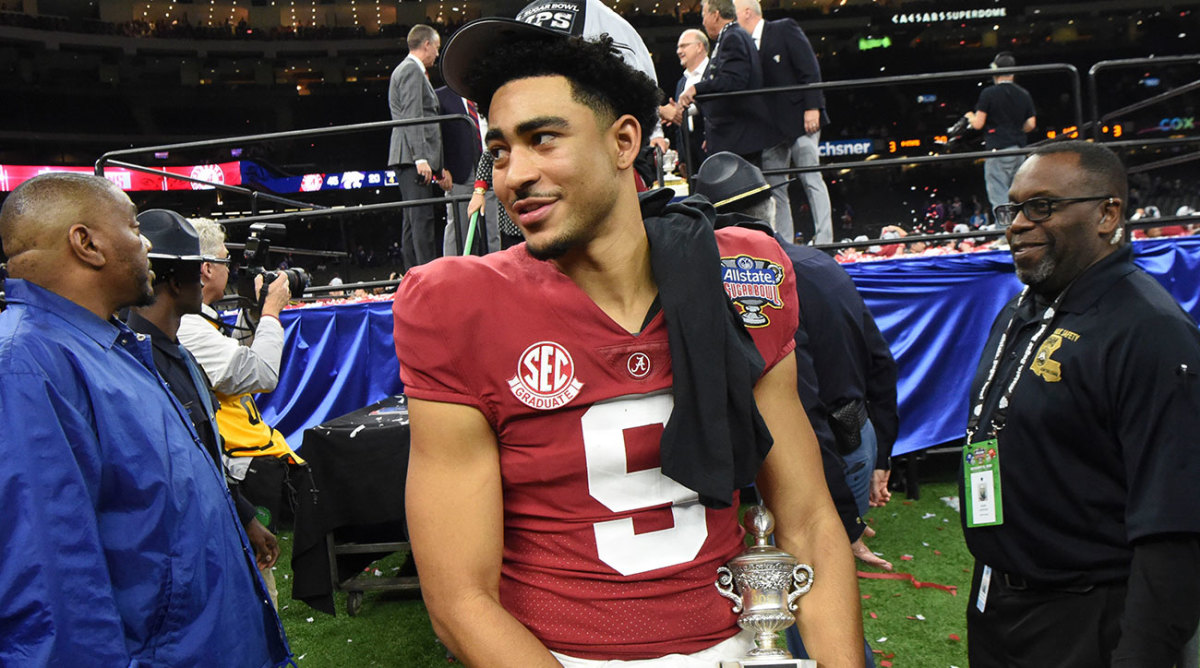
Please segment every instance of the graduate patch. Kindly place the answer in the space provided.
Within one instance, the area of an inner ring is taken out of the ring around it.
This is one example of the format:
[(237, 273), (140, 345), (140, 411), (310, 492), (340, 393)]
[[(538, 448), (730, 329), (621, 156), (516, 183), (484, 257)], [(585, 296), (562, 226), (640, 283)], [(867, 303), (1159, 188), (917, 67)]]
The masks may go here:
[(734, 257), (721, 257), (722, 279), (726, 291), (731, 300), (737, 305), (744, 324), (748, 327), (764, 327), (770, 324), (770, 320), (764, 308), (782, 309), (784, 305), (779, 288), (784, 279), (784, 270), (782, 266), (769, 260), (742, 255)]
[(575, 369), (572, 357), (562, 345), (551, 341), (542, 341), (531, 345), (522, 353), (518, 362), (516, 375), (508, 380), (509, 387), (516, 398), (532, 408), (540, 410), (551, 410), (562, 407), (578, 396), (583, 383), (575, 378)]

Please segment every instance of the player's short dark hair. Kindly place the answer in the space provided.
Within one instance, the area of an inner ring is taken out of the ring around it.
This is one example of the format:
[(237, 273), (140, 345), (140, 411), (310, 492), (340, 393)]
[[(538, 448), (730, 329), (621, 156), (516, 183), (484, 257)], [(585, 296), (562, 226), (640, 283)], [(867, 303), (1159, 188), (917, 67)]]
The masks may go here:
[(520, 40), (498, 46), (465, 76), (469, 89), (476, 92), (476, 103), (484, 114), (488, 113), (493, 96), (498, 89), (511, 81), (542, 76), (563, 76), (570, 82), (574, 99), (590, 109), (601, 119), (610, 123), (625, 114), (633, 115), (642, 127), (642, 146), (646, 145), (656, 120), (659, 92), (656, 84), (646, 75), (627, 64), (614, 47), (612, 38), (605, 34), (598, 40), (587, 40), (579, 37)]
[(1122, 219), (1125, 215), (1128, 197), (1128, 185), (1126, 169), (1118, 156), (1110, 149), (1099, 144), (1080, 140), (1066, 140), (1052, 143), (1039, 147), (1030, 155), (1035, 156), (1071, 153), (1076, 155), (1081, 169), (1086, 172), (1091, 182), (1097, 189), (1097, 193), (1077, 193), (1078, 196), (1109, 194), (1120, 198)]

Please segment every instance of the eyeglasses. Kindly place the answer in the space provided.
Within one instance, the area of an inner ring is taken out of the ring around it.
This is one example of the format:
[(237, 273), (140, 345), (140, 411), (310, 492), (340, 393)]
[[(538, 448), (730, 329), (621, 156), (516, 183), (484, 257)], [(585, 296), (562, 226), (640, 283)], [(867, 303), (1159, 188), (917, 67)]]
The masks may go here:
[(996, 221), (1004, 226), (1012, 225), (1018, 213), (1023, 213), (1030, 222), (1042, 222), (1050, 218), (1058, 209), (1063, 208), (1057, 205), (1066, 205), (1083, 202), (1105, 200), (1113, 200), (1113, 195), (1070, 198), (1042, 197), (1035, 197), (1019, 203), (1010, 203), (997, 206), (994, 210)]

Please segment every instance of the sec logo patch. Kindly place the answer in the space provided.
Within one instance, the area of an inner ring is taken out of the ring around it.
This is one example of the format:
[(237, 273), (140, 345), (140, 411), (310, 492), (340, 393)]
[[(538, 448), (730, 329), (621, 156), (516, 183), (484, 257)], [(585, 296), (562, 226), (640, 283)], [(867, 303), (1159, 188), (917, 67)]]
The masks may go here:
[(532, 408), (540, 410), (551, 410), (564, 406), (578, 396), (583, 383), (575, 378), (575, 369), (572, 357), (562, 345), (552, 341), (541, 341), (526, 348), (519, 358), (516, 375), (508, 380), (509, 387), (516, 398)]

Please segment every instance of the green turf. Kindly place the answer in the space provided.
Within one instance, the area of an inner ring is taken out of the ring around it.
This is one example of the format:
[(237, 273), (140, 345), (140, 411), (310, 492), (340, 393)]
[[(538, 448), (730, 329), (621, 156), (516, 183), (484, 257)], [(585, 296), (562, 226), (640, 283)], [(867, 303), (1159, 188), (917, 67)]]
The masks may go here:
[[(860, 580), (864, 619), (864, 630), (872, 646), (883, 653), (875, 655), (877, 666), (888, 660), (897, 668), (925, 668), (966, 667), (965, 605), (968, 593), (970, 558), (965, 548), (957, 513), (938, 499), (955, 493), (954, 482), (923, 484), (920, 501), (908, 502), (898, 493), (886, 508), (872, 510), (868, 519), (879, 534), (867, 544), (892, 562), (896, 570), (910, 573), (922, 581), (959, 586), (957, 597), (936, 589), (916, 589), (907, 581), (885, 580)], [(336, 594), (338, 616), (331, 617), (290, 598), (290, 534), (281, 535), (282, 554), (276, 572), (282, 607), (281, 615), (295, 655), (300, 666), (331, 667), (387, 666), (401, 668), (446, 667), (445, 650), (435, 639), (422, 602), (407, 595), (384, 592), (367, 592), (360, 615), (352, 618), (345, 613), (346, 594)], [(372, 565), (385, 576), (394, 575), (402, 560), (397, 555)], [(950, 640), (950, 634), (957, 634), (962, 640)], [(912, 555), (912, 560), (902, 560), (902, 555)]]
[[(894, 571), (912, 574), (918, 581), (957, 586), (957, 596), (936, 588), (917, 588), (908, 580), (860, 580), (865, 635), (873, 648), (877, 666), (888, 660), (895, 667), (945, 668), (949, 666), (967, 667), (965, 613), (970, 586), (971, 558), (965, 547), (958, 513), (939, 498), (956, 495), (955, 482), (923, 483), (920, 501), (909, 501), (901, 494), (895, 494), (887, 507), (871, 509), (867, 522), (878, 532), (875, 538), (866, 540), (871, 549), (892, 563)], [(864, 567), (860, 563), (860, 571), (884, 572)]]

